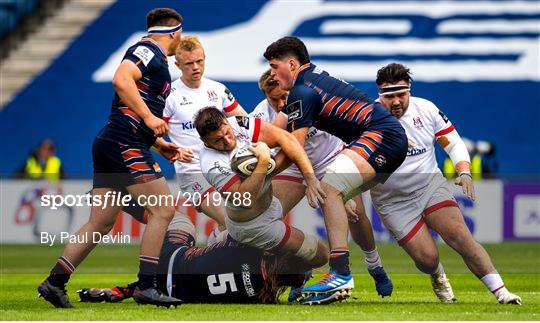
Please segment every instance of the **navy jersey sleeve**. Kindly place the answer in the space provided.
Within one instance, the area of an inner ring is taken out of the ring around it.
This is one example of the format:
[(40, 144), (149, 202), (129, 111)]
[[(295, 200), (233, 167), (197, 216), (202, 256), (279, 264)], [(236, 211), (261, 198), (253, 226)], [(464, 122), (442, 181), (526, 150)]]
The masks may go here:
[(136, 65), (140, 70), (143, 75), (144, 75), (146, 71), (150, 68), (154, 60), (160, 57), (155, 52), (150, 46), (146, 46), (143, 44), (137, 44), (137, 45), (130, 47), (127, 51), (123, 59), (123, 60), (127, 60), (131, 61), (136, 64)]
[(321, 109), (322, 102), (320, 96), (315, 90), (303, 85), (293, 87), (288, 97), (287, 104), (283, 109), (282, 112), (286, 113), (288, 117), (287, 131), (291, 132), (301, 128), (312, 126), (315, 118)]

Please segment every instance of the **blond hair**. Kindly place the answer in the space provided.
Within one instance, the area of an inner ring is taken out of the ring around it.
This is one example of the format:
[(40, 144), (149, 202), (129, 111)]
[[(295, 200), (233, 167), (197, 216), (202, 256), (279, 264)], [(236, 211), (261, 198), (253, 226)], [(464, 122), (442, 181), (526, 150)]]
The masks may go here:
[(181, 51), (184, 51), (191, 52), (198, 48), (202, 49), (204, 54), (204, 49), (198, 37), (194, 36), (183, 36), (181, 39), (175, 55), (177, 61), (181, 60), (180, 59), (180, 55)]

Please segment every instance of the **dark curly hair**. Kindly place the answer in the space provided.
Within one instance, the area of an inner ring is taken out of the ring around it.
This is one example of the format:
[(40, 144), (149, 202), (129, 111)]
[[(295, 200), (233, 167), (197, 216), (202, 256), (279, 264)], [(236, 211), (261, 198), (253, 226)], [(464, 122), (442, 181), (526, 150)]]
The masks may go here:
[(269, 61), (273, 59), (281, 59), (292, 56), (296, 58), (300, 62), (301, 66), (310, 62), (310, 58), (307, 49), (305, 45), (299, 38), (292, 36), (286, 36), (274, 42), (268, 46), (263, 56)]
[(379, 69), (377, 73), (376, 84), (380, 86), (385, 83), (395, 84), (400, 81), (404, 81), (410, 83), (413, 79), (412, 80), (410, 69), (401, 64), (397, 63), (391, 63)]
[(205, 138), (209, 133), (220, 129), (221, 126), (226, 118), (225, 114), (214, 106), (210, 106), (202, 109), (196, 115), (194, 120), (196, 129), (199, 134), (200, 138)]
[(263, 256), (266, 264), (267, 274), (264, 286), (257, 296), (262, 304), (278, 304), (280, 296), (290, 287), (299, 287), (303, 284), (306, 272), (313, 268), (304, 260), (289, 253), (277, 255), (267, 253)]
[(183, 17), (179, 13), (173, 9), (169, 8), (156, 8), (147, 13), (146, 20), (147, 29), (151, 27), (158, 26), (174, 26), (183, 21)]

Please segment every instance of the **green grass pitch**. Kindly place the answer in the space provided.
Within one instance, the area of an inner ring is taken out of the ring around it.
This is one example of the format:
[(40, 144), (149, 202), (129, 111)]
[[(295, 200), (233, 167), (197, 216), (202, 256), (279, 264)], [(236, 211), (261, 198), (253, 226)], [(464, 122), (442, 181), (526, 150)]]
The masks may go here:
[(295, 304), (265, 305), (198, 304), (185, 304), (175, 309), (168, 309), (137, 305), (131, 300), (116, 304), (99, 304), (77, 303), (76, 290), (82, 287), (109, 287), (113, 285), (128, 283), (136, 278), (138, 246), (98, 246), (72, 278), (68, 287), (69, 296), (77, 308), (72, 310), (56, 309), (43, 300), (37, 298), (36, 286), (47, 276), (50, 267), (61, 252), (61, 247), (50, 247), (42, 245), (1, 245), (0, 250), (0, 320), (320, 320), (529, 320), (540, 320), (540, 243), (506, 243), (485, 246), (509, 289), (523, 298), (523, 306), (500, 305), (478, 280), (469, 272), (459, 256), (444, 245), (440, 246), (442, 260), (458, 301), (453, 304), (440, 304), (432, 292), (428, 276), (418, 272), (404, 251), (394, 244), (380, 244), (379, 248), (384, 264), (394, 283), (394, 292), (391, 297), (382, 299), (375, 292), (373, 281), (366, 271), (361, 254), (354, 246), (351, 259), (356, 283), (352, 298), (347, 301), (324, 306), (306, 306)]

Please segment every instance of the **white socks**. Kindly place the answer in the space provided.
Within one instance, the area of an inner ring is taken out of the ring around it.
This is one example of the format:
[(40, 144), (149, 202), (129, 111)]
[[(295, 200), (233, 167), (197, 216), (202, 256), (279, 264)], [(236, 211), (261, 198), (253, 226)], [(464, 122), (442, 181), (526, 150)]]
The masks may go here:
[(506, 289), (504, 285), (504, 283), (501, 277), (497, 271), (493, 269), (493, 271), (481, 278), (481, 280), (484, 284), (491, 292), (495, 294), (498, 292)]
[(381, 259), (378, 253), (377, 248), (373, 249), (375, 250), (369, 251), (363, 251), (365, 255), (365, 261), (367, 266), (369, 270), (375, 269), (377, 267), (382, 267), (382, 264)]

